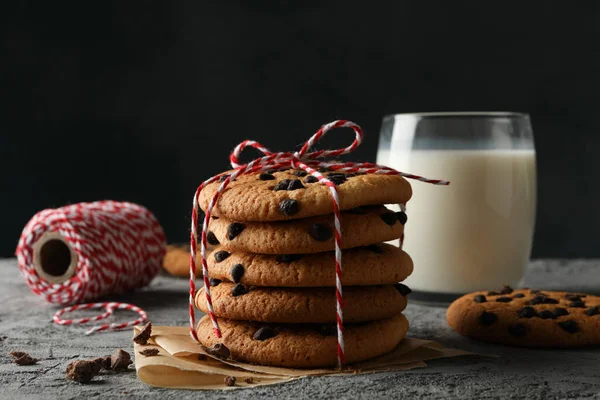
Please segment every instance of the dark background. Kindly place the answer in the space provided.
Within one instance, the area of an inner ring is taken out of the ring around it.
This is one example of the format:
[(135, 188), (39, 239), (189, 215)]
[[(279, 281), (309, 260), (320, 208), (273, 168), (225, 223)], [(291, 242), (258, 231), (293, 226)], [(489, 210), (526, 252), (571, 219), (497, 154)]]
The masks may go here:
[[(105, 199), (127, 200), (145, 205), (159, 217), (171, 242), (187, 239), (192, 195), (197, 185), (204, 179), (228, 167), (227, 158), (232, 147), (245, 138), (254, 138), (274, 150), (292, 150), (324, 123), (341, 117), (361, 124), (367, 134), (364, 144), (349, 160), (374, 160), (382, 114), (401, 112), (453, 110), (511, 110), (531, 113), (538, 152), (538, 217), (533, 257), (599, 257), (599, 228), (600, 117), (600, 10), (593, 2), (521, 2), (511, 5), (504, 2), (407, 2), (325, 1), (261, 1), (167, 2), (101, 2), (97, 3), (17, 2), (0, 13), (4, 55), (0, 64), (2, 104), (0, 115), (0, 170), (2, 218), (0, 233), (0, 256), (11, 256), (23, 226), (36, 211), (69, 203)], [(346, 132), (325, 145), (342, 145), (352, 139)]]

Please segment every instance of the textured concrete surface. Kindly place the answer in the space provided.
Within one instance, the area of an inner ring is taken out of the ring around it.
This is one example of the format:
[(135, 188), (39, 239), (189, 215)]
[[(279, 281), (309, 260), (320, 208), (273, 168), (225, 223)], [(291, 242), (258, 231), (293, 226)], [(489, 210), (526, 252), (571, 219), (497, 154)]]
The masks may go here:
[[(202, 398), (389, 398), (432, 399), (471, 398), (497, 399), (518, 398), (548, 399), (581, 398), (600, 398), (600, 348), (580, 350), (532, 350), (489, 345), (464, 338), (453, 332), (445, 323), (445, 308), (410, 304), (406, 312), (411, 323), (410, 336), (436, 340), (448, 346), (486, 354), (497, 354), (500, 358), (465, 357), (432, 361), (427, 368), (410, 371), (343, 377), (308, 378), (285, 384), (241, 391), (211, 392), (167, 390), (148, 387), (136, 378), (135, 372), (102, 375), (91, 384), (81, 385), (65, 380), (64, 370), (69, 361), (79, 358), (89, 358), (109, 354), (119, 346), (131, 352), (131, 332), (104, 333), (86, 337), (83, 328), (54, 326), (50, 320), (55, 309), (31, 293), (20, 276), (14, 259), (0, 260), (0, 398), (78, 398), (94, 399), (99, 398), (150, 398), (173, 399)], [(533, 288), (566, 288), (570, 290), (596, 292), (600, 291), (600, 261), (546, 261), (532, 262), (524, 284)], [(136, 304), (146, 309), (153, 323), (164, 325), (186, 325), (187, 281), (160, 275), (149, 288), (118, 299)], [(42, 360), (35, 366), (18, 366), (12, 363), (8, 351), (23, 350)], [(118, 311), (113, 318), (127, 317)]]

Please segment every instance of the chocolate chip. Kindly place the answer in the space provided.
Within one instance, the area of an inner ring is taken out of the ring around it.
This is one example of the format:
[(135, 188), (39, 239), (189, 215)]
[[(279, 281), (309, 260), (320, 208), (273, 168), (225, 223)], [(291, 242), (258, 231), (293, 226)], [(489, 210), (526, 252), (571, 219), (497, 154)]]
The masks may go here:
[(283, 263), (288, 263), (299, 260), (302, 258), (302, 254), (283, 254), (281, 255), (277, 255), (276, 258), (276, 262), (278, 263), (285, 262)]
[(545, 297), (543, 301), (544, 304), (558, 304), (559, 302), (558, 300), (553, 298), (547, 297)]
[(232, 240), (236, 237), (245, 229), (245, 225), (241, 224), (242, 223), (232, 222), (228, 227), (227, 232), (227, 236), (228, 240)]
[(372, 245), (365, 246), (364, 248), (370, 251), (375, 253), (382, 254), (384, 251), (382, 247), (378, 245), (374, 244), (370, 244)]
[(330, 173), (332, 174), (328, 174), (327, 179), (329, 179), (333, 184), (337, 186), (342, 184), (346, 182), (347, 180), (346, 175), (341, 173)]
[(478, 303), (483, 303), (487, 301), (487, 300), (485, 296), (480, 294), (481, 295), (478, 295), (474, 296), (473, 300)]
[(537, 314), (534, 308), (529, 306), (527, 306), (518, 311), (518, 316), (521, 318), (531, 318), (536, 316)]
[(555, 308), (553, 312), (555, 317), (559, 317), (561, 316), (568, 315), (569, 313), (565, 308), (559, 307), (557, 308)]
[(230, 351), (224, 344), (220, 343), (217, 343), (210, 348), (205, 348), (205, 351), (209, 354), (215, 357), (223, 359), (226, 359), (230, 357)]
[(582, 301), (575, 301), (571, 303), (570, 302), (569, 307), (574, 308), (584, 308), (586, 307), (584, 302)]
[(228, 176), (229, 178), (229, 174), (223, 174), (225, 175), (221, 175), (219, 179), (219, 182), (222, 182), (226, 180), (227, 178)]
[(218, 220), (219, 218), (220, 217), (216, 216), (211, 215), (211, 218), (215, 220)]
[(278, 184), (272, 189), (275, 191), (284, 190), (288, 190), (288, 186), (290, 183), (290, 179), (285, 179), (278, 182)]
[(522, 293), (518, 293), (514, 295), (513, 294), (513, 298), (523, 298), (526, 296)]
[(484, 326), (489, 326), (496, 322), (498, 318), (496, 314), (489, 312), (483, 311), (479, 319), (480, 324)]
[(237, 283), (232, 290), (232, 296), (235, 297), (249, 293), (248, 292), (248, 290), (244, 285)]
[(303, 177), (307, 175), (308, 173), (306, 171), (302, 170), (297, 170), (292, 173), (292, 174), (299, 177)]
[(245, 272), (244, 266), (241, 264), (235, 264), (231, 269), (231, 271), (230, 271), (232, 279), (234, 283), (239, 283)]
[(262, 327), (255, 332), (252, 339), (262, 341), (273, 337), (277, 335), (276, 334), (275, 330), (269, 327)]
[(217, 263), (221, 262), (226, 259), (230, 256), (230, 253), (224, 250), (219, 250), (221, 251), (217, 251), (214, 255), (214, 258)]
[(332, 237), (333, 233), (332, 229), (328, 225), (316, 223), (310, 226), (308, 232), (310, 236), (314, 239), (318, 241), (326, 241)]
[(388, 211), (381, 214), (380, 213), (380, 217), (386, 224), (391, 226), (395, 224), (398, 220), (396, 213), (389, 211)]
[(566, 299), (573, 302), (577, 301), (581, 301), (582, 300), (581, 297), (580, 297), (576, 295), (571, 295), (569, 294), (565, 296)]
[(324, 336), (333, 336), (337, 334), (337, 329), (335, 325), (336, 324), (323, 324), (319, 326), (319, 333)]
[(498, 302), (507, 303), (512, 301), (512, 298), (510, 297), (498, 297), (497, 299), (496, 297), (496, 302)]
[(306, 177), (304, 181), (304, 182), (308, 184), (310, 183), (314, 183), (318, 182), (318, 178), (315, 177), (311, 175), (307, 177)]
[(302, 180), (296, 179), (295, 180), (291, 180), (287, 188), (288, 191), (291, 191), (299, 189), (303, 189), (305, 188), (301, 181)]
[(232, 376), (228, 376), (224, 378), (225, 385), (231, 387), (231, 386), (235, 386), (236, 382), (236, 377)]
[(551, 298), (548, 297), (544, 295), (537, 295), (531, 300), (530, 300), (529, 304), (533, 305), (542, 304), (558, 304), (559, 302), (558, 300)]
[(401, 283), (398, 283), (394, 285), (394, 286), (399, 293), (403, 296), (407, 296), (408, 294), (412, 293), (412, 290), (407, 286)]
[(518, 324), (511, 324), (513, 325), (509, 325), (508, 330), (509, 334), (516, 337), (523, 337), (526, 333), (526, 329), (524, 325)]
[(510, 286), (506, 285), (504, 285), (500, 292), (500, 294), (509, 294), (513, 292), (513, 290)]
[(99, 373), (100, 369), (100, 365), (93, 361), (87, 360), (75, 360), (68, 364), (66, 371), (66, 378), (80, 383), (89, 383), (92, 379), (95, 376)]
[(600, 314), (600, 307), (598, 306), (594, 306), (596, 307), (591, 307), (586, 310), (585, 311), (584, 313), (589, 316), (592, 316)]
[(27, 365), (33, 365), (37, 363), (38, 359), (34, 358), (31, 357), (28, 353), (20, 351), (15, 351), (9, 353), (13, 358), (13, 362), (18, 365), (24, 366)]
[(148, 348), (139, 352), (141, 355), (149, 357), (156, 356), (159, 354), (159, 349), (155, 348)]
[(133, 363), (129, 353), (121, 349), (117, 349), (111, 357), (111, 369), (114, 371), (122, 371), (127, 370), (129, 365)]
[(500, 295), (500, 293), (495, 291), (489, 291), (487, 294), (487, 296), (495, 296)]
[(215, 287), (219, 285), (222, 281), (222, 280), (214, 278), (210, 278), (209, 281), (209, 283), (211, 287)]
[(291, 199), (285, 199), (280, 203), (278, 208), (279, 208), (280, 213), (285, 216), (291, 216), (296, 214), (299, 210), (299, 204), (297, 200)]
[(574, 333), (578, 331), (579, 330), (577, 322), (573, 320), (566, 320), (568, 321), (563, 321), (558, 323), (560, 327), (564, 330), (569, 333)]
[(551, 311), (547, 310), (543, 310), (538, 313), (538, 317), (542, 318), (543, 319), (554, 319), (556, 318), (555, 314)]
[(152, 330), (152, 323), (148, 322), (142, 329), (139, 333), (134, 336), (133, 341), (134, 343), (142, 345), (146, 345), (148, 340), (150, 339)]
[(261, 173), (259, 176), (259, 180), (264, 181), (270, 180), (274, 180), (275, 178), (275, 176), (273, 174), (269, 173)]
[(399, 211), (401, 212), (396, 212), (397, 220), (403, 225), (405, 225), (407, 221), (407, 215), (405, 212)]
[(213, 232), (211, 231), (209, 231), (207, 235), (207, 242), (212, 245), (219, 245), (220, 243)]

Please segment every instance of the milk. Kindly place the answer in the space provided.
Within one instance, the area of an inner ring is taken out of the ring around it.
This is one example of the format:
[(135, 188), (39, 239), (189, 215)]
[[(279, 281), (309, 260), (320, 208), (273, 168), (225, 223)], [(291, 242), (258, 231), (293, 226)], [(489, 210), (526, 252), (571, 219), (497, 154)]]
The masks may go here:
[(413, 273), (405, 282), (414, 290), (430, 292), (459, 294), (482, 289), (498, 289), (504, 284), (517, 285), (522, 277), (530, 255), (535, 214), (536, 191), (535, 154), (533, 150), (421, 150), (388, 152), (379, 150), (378, 162), (398, 170), (432, 178), (437, 178), (451, 181), (450, 186), (436, 186), (411, 180), (414, 195), (407, 205), (408, 222), (405, 227), (404, 249), (413, 257), (415, 267)]

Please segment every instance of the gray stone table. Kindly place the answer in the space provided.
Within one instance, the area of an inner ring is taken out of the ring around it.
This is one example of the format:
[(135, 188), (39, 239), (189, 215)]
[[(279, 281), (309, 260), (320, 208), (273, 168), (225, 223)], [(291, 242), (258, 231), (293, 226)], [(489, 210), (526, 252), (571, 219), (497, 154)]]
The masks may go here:
[[(600, 398), (600, 348), (580, 350), (532, 350), (484, 344), (459, 336), (446, 325), (444, 308), (410, 304), (405, 313), (411, 322), (410, 336), (440, 341), (447, 346), (484, 354), (496, 354), (499, 358), (465, 357), (429, 361), (428, 367), (405, 372), (395, 372), (343, 377), (325, 377), (307, 378), (284, 384), (253, 389), (219, 392), (166, 390), (149, 387), (136, 378), (135, 372), (102, 375), (91, 384), (81, 385), (65, 380), (64, 368), (71, 360), (105, 355), (120, 347), (131, 351), (131, 331), (84, 336), (82, 327), (62, 327), (51, 324), (51, 316), (56, 308), (45, 303), (31, 293), (20, 276), (14, 259), (0, 260), (0, 352), (0, 398), (75, 398), (79, 399), (136, 398), (182, 399), (193, 398), (400, 398), (415, 399), (478, 398), (489, 399), (526, 398), (548, 399), (583, 398)], [(532, 262), (525, 281), (526, 286), (549, 289), (560, 288), (576, 291), (600, 292), (600, 261), (565, 261), (545, 260)], [(187, 281), (160, 275), (147, 289), (118, 298), (144, 307), (155, 325), (186, 325)], [(25, 367), (12, 364), (8, 351), (24, 350), (41, 359), (39, 365)]]

